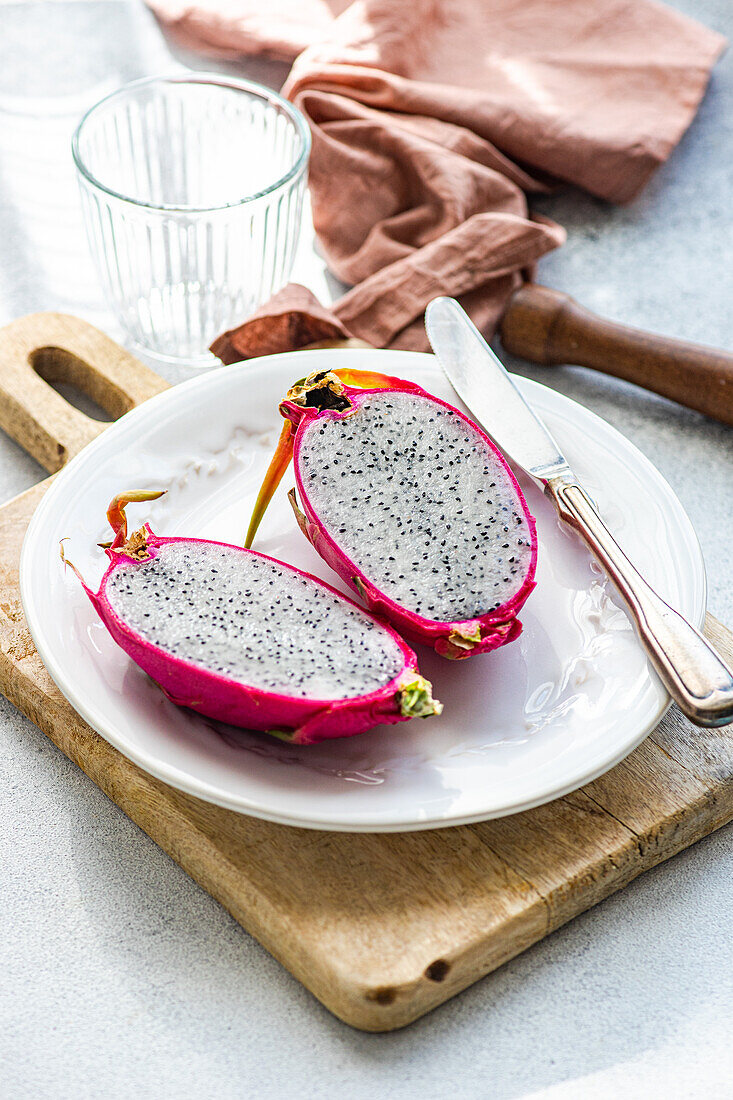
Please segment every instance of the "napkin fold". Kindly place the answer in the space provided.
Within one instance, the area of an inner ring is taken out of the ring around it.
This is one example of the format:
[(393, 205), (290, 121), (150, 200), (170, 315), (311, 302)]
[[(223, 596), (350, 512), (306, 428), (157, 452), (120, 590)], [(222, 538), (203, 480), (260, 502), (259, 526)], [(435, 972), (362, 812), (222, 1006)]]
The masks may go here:
[[(306, 115), (313, 137), (309, 182), (315, 228), (330, 269), (353, 287), (328, 313), (329, 323), (378, 346), (423, 350), (427, 346), (421, 319), (426, 302), (438, 293), (457, 296), (485, 332), (492, 333), (511, 293), (532, 271), (535, 261), (565, 240), (562, 228), (529, 212), (527, 196), (561, 182), (575, 185), (606, 201), (625, 202), (634, 198), (677, 143), (697, 111), (714, 63), (726, 44), (721, 36), (652, 0), (353, 0), (271, 0), (265, 8), (250, 0), (150, 0), (157, 13), (189, 44), (228, 54), (259, 52), (296, 59), (283, 91)], [(324, 324), (324, 311), (297, 289), (278, 295), (234, 336), (225, 337), (241, 357), (260, 344), (270, 316), (278, 344), (287, 329), (295, 342)]]

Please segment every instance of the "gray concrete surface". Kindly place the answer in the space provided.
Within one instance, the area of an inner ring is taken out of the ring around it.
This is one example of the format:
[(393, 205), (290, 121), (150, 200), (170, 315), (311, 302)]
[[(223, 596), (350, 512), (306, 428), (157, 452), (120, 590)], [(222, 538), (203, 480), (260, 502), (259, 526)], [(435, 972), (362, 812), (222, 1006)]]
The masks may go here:
[[(723, 830), (635, 883), (411, 1028), (386, 1037), (357, 1034), (334, 1019), (14, 709), (0, 699), (0, 922), (0, 1095), (9, 1098), (280, 1098), (370, 1100), (377, 1097), (565, 1100), (733, 1096), (733, 882), (732, 828)], [(115, 334), (88, 261), (66, 142), (84, 106), (126, 79), (179, 65), (211, 67), (197, 58), (172, 53), (139, 0), (0, 2), (0, 324), (32, 310), (61, 308), (84, 316)], [(612, 318), (705, 342), (733, 348), (730, 279), (733, 56), (720, 63), (698, 120), (640, 201), (616, 210), (577, 193), (555, 196), (540, 205), (569, 229), (568, 245), (542, 263), (541, 278)], [(731, 431), (638, 390), (580, 370), (513, 365), (580, 400), (622, 429), (654, 460), (680, 495), (698, 528), (709, 572), (711, 610), (733, 624)], [(0, 438), (0, 500), (37, 481), (41, 471), (16, 446)], [(676, 0), (676, 6), (733, 36), (730, 0)], [(328, 279), (308, 237), (299, 253), (297, 277), (325, 295)], [(283, 67), (247, 62), (243, 71), (272, 83), (281, 80)]]

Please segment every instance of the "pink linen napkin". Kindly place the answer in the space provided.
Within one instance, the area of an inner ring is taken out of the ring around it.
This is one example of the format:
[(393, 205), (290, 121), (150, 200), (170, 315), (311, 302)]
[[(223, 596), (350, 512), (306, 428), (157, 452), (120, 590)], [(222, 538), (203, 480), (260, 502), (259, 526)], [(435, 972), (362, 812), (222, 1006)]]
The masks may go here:
[(218, 354), (257, 355), (270, 316), (281, 341), (291, 316), (291, 342), (328, 322), (377, 346), (425, 349), (421, 312), (435, 294), (458, 296), (483, 330), (493, 332), (511, 292), (529, 275), (537, 258), (564, 242), (563, 229), (529, 213), (526, 196), (559, 181), (574, 184), (603, 199), (621, 203), (633, 199), (677, 143), (694, 116), (725, 40), (719, 35), (652, 0), (353, 0), (273, 0), (265, 6), (248, 0), (150, 0), (159, 16), (190, 43), (218, 51), (292, 56), (302, 47), (283, 91), (307, 116), (314, 137), (309, 180), (316, 231), (331, 269), (353, 287), (327, 314), (301, 287), (282, 292), (252, 320), (218, 341)]

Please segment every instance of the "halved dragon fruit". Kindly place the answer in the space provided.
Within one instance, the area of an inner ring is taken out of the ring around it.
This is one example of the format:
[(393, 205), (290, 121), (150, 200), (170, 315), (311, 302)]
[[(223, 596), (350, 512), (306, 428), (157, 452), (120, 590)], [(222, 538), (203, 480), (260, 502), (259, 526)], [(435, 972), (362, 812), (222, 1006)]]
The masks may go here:
[(537, 551), (536, 527), (515, 477), (500, 452), (481, 429), (459, 411), (411, 383), (387, 376), (350, 370), (315, 373), (291, 388), (279, 409), (287, 421), (255, 507), (245, 545), (249, 548), (265, 509), (292, 456), (301, 511), (294, 492), (290, 495), (300, 527), (326, 562), (357, 591), (374, 613), (384, 617), (411, 641), (429, 644), (440, 654), (453, 660), (492, 650), (515, 639), (522, 630), (517, 614), (534, 587)]
[(158, 492), (127, 492), (112, 500), (107, 514), (116, 537), (107, 548), (110, 564), (95, 594), (72, 566), (114, 641), (157, 683), (171, 701), (226, 723), (266, 731), (298, 745), (358, 734), (380, 723), (390, 724), (441, 713), (442, 706), (432, 698), (430, 683), (419, 675), (414, 653), (392, 629), (320, 580), (272, 558), (231, 545), (194, 539), (157, 537), (147, 525), (128, 536), (125, 509), (129, 502), (156, 499)]

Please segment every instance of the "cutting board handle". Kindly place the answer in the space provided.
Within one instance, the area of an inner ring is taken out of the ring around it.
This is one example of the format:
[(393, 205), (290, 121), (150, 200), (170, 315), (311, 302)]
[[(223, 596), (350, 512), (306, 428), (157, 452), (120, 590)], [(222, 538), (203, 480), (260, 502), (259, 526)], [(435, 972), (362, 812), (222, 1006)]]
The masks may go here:
[(105, 428), (106, 424), (87, 415), (70, 404), (50, 383), (68, 383), (84, 393), (115, 419), (155, 394), (167, 388), (168, 383), (94, 326), (71, 316), (55, 313), (39, 313), (23, 317), (0, 329), (0, 427), (51, 473), (57, 471)]
[(502, 344), (511, 354), (542, 365), (567, 364), (585, 366), (632, 382), (729, 425), (733, 425), (733, 354), (639, 330), (604, 320), (580, 305), (567, 294), (535, 284), (526, 284), (512, 296), (501, 325)]

